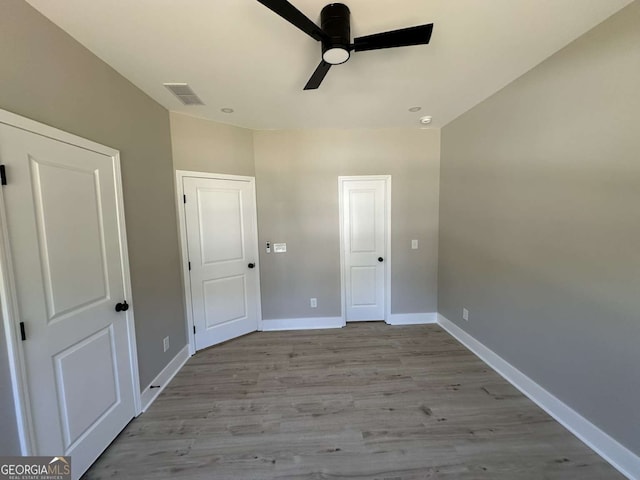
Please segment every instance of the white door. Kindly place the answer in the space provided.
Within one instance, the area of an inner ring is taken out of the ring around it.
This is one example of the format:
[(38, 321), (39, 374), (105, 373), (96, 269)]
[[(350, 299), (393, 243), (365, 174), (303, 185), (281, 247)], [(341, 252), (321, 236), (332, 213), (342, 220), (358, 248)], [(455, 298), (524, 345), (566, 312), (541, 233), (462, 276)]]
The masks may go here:
[(341, 220), (344, 293), (346, 321), (372, 321), (385, 319), (386, 291), (386, 275), (388, 266), (387, 249), (387, 220), (390, 207), (388, 196), (390, 177), (339, 177)]
[(341, 207), (344, 272), (344, 292), (346, 321), (373, 321), (385, 319), (386, 285), (386, 268), (388, 268), (387, 247), (387, 214), (389, 207), (387, 197), (387, 178), (371, 179), (352, 177), (341, 177)]
[(195, 332), (196, 351), (257, 330), (259, 314), (259, 286), (255, 191), (253, 181), (195, 177), (183, 177), (183, 184), (185, 213), (190, 274), (191, 298)]
[(117, 203), (121, 201), (116, 182), (116, 158), (0, 123), (0, 162), (6, 166), (8, 184), (2, 187), (15, 286), (17, 322), (23, 322), (26, 335), (23, 345), (33, 436), (33, 454), (50, 456), (71, 455), (73, 477), (78, 478), (93, 462), (135, 415), (132, 359), (127, 312), (116, 313), (115, 305), (125, 301), (124, 262)]

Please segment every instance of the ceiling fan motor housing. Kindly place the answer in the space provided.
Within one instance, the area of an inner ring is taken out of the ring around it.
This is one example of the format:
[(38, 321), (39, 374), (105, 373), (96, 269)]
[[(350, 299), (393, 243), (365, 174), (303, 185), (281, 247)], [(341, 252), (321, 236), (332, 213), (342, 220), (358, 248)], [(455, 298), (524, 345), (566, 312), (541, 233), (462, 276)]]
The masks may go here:
[(350, 16), (350, 10), (346, 5), (339, 3), (332, 3), (324, 7), (321, 12), (321, 27), (330, 39), (330, 42), (322, 41), (322, 48), (323, 58), (327, 63), (334, 64), (338, 64), (346, 62), (349, 58), (349, 53), (351, 49)]

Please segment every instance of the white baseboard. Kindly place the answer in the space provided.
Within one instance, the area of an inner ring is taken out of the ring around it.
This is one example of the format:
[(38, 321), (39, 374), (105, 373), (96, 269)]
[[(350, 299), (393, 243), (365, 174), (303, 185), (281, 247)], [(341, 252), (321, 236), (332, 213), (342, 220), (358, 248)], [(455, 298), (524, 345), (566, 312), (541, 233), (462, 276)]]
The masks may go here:
[(397, 314), (391, 314), (390, 317), (386, 322), (387, 324), (392, 325), (409, 325), (428, 324), (432, 324), (437, 323), (437, 313), (433, 312), (427, 313), (419, 313)]
[(442, 315), (438, 314), (438, 324), (475, 354), (482, 360), (582, 441), (629, 479), (634, 480), (640, 480), (640, 457), (636, 455), (549, 392), (476, 339)]
[(341, 317), (312, 317), (308, 318), (298, 318), (276, 319), (262, 319), (262, 331), (273, 331), (296, 330), (324, 329), (339, 328), (345, 327), (345, 320)]
[[(141, 395), (142, 412), (146, 411), (164, 389), (183, 366), (190, 357), (189, 350), (189, 345), (185, 345), (178, 353), (144, 390)], [(151, 388), (151, 386), (160, 386), (157, 388)]]

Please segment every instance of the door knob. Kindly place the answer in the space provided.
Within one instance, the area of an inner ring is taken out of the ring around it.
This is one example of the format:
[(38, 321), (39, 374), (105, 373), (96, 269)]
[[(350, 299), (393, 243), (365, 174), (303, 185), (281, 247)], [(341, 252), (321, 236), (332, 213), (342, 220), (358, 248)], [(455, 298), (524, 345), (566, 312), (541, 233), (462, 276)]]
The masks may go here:
[(378, 257), (378, 262), (382, 262), (381, 263), (384, 261), (383, 257)]
[(118, 312), (123, 312), (128, 310), (129, 308), (129, 306), (125, 299), (125, 301), (122, 303), (117, 303), (115, 307), (115, 311)]
[(253, 263), (249, 263), (248, 266), (248, 268), (253, 269), (255, 266), (255, 264)]

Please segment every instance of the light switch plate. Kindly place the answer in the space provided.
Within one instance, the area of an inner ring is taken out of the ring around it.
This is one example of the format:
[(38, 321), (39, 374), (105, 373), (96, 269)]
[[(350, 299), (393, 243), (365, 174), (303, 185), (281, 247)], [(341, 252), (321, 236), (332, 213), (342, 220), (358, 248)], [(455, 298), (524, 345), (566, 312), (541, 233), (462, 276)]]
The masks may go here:
[(286, 253), (287, 249), (287, 247), (286, 243), (277, 243), (273, 244), (273, 249), (275, 253)]
[(415, 239), (411, 241), (411, 248), (415, 250), (419, 249), (418, 248), (418, 241), (419, 240)]

